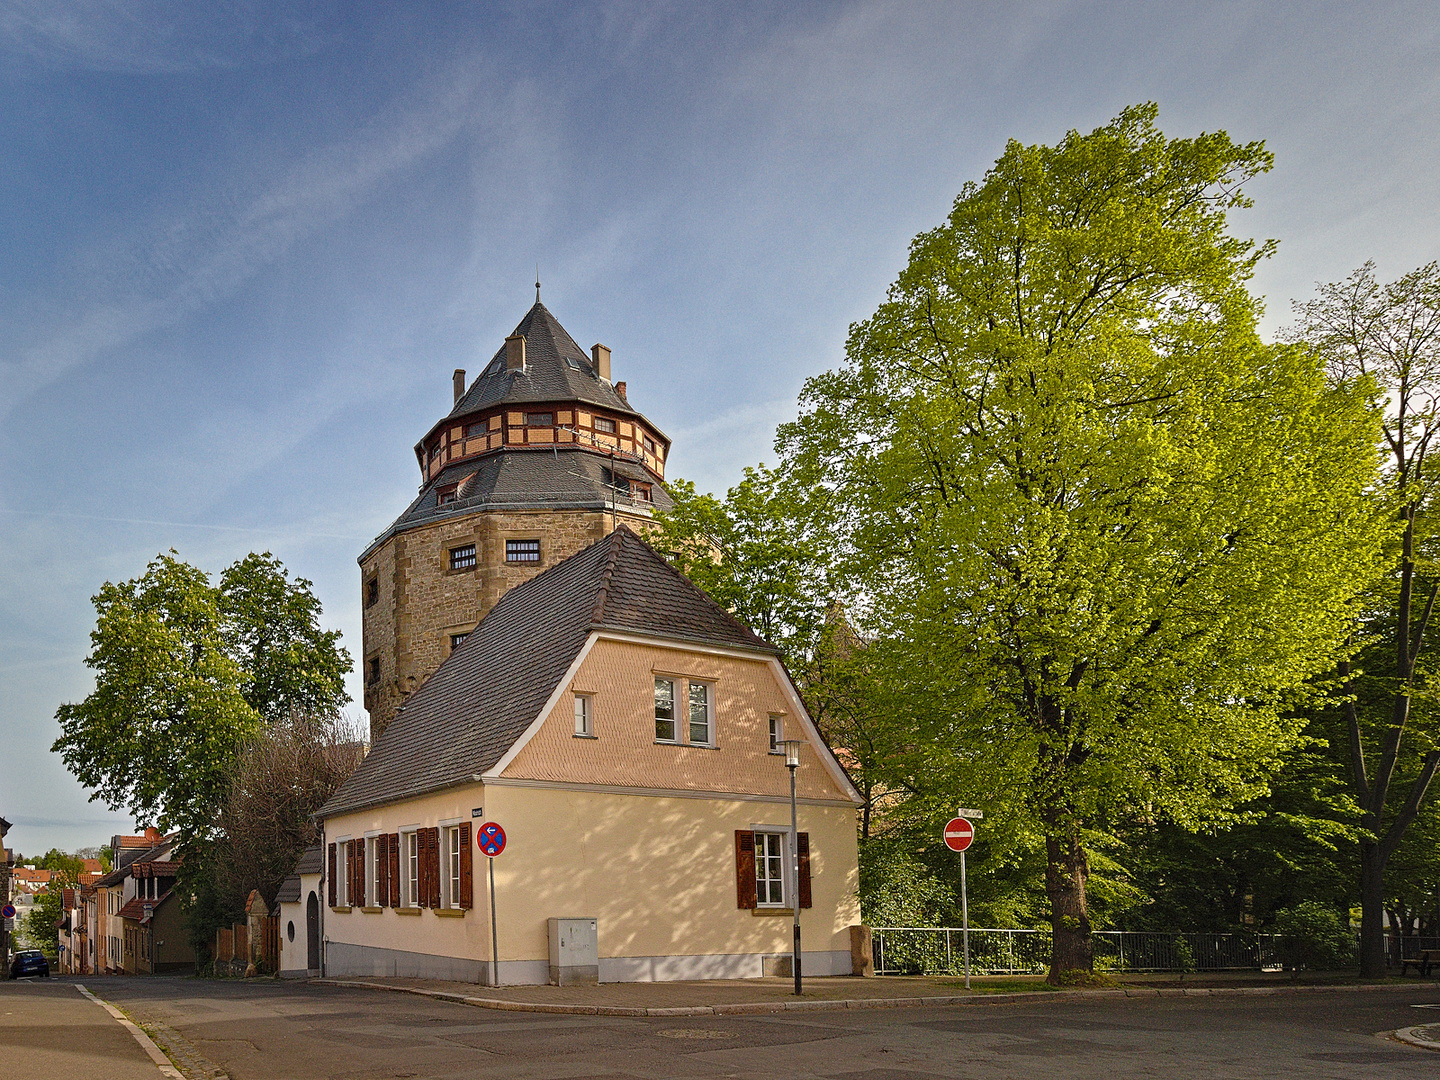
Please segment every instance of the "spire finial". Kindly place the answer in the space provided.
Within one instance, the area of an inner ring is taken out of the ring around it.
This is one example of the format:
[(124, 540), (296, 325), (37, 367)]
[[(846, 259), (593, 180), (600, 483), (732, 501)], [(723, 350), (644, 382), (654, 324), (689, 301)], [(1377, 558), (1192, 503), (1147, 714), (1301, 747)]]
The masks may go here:
[(537, 262), (536, 283), (535, 282), (536, 291), (536, 303), (540, 304), (540, 295), (541, 287), (540, 276)]

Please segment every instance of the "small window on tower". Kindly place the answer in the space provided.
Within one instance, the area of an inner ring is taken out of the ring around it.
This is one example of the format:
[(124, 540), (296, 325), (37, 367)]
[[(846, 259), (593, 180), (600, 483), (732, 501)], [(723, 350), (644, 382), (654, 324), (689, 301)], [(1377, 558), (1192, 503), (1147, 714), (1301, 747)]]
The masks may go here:
[(370, 658), (367, 662), (367, 685), (373, 686), (379, 683), (380, 679), (380, 658), (377, 656)]
[(506, 540), (506, 563), (538, 563), (540, 559), (540, 541), (536, 539)]
[(644, 437), (644, 444), (647, 451), (652, 455), (656, 454), (656, 444), (653, 439), (648, 436)]
[(465, 436), (467, 439), (482, 436), (486, 434), (488, 429), (486, 422), (480, 421), (474, 423), (468, 424), (465, 429)]
[(365, 606), (368, 608), (374, 606), (378, 601), (378, 577), (372, 577), (367, 581), (365, 589)]
[(470, 569), (476, 567), (476, 547), (474, 543), (450, 549), (450, 570), (455, 571)]
[(429, 455), (429, 459), (433, 462), (440, 454), (443, 448), (443, 444), (438, 442), (430, 448)]
[(614, 434), (616, 430), (616, 421), (610, 418), (597, 416), (594, 420), (594, 429), (599, 432)]
[(526, 416), (526, 422), (527, 426), (553, 426), (554, 421), (554, 417), (553, 413), (547, 412), (542, 413), (528, 413)]
[(462, 644), (469, 635), (468, 632), (450, 634), (450, 648), (452, 652)]

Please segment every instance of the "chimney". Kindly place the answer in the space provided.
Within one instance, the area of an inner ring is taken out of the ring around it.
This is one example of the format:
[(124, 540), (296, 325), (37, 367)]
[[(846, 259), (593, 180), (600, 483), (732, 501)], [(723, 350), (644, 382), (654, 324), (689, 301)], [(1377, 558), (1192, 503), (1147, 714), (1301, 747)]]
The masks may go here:
[(597, 343), (592, 346), (592, 353), (593, 367), (597, 375), (608, 382), (611, 377), (611, 351), (607, 346)]
[(465, 392), (465, 373), (464, 369), (455, 369), (453, 375), (453, 382), (454, 404), (458, 404)]
[(506, 369), (510, 371), (518, 370), (523, 371), (526, 365), (525, 342), (523, 335), (516, 334), (506, 338)]
[(615, 391), (622, 400), (628, 403), (628, 399), (626, 393), (626, 381), (621, 381), (614, 384)]

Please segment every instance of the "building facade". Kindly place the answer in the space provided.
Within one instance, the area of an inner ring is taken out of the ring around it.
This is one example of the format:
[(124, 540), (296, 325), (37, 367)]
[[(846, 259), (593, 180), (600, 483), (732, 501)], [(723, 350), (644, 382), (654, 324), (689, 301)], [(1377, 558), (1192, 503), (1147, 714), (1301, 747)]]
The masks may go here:
[[(805, 971), (817, 975), (851, 974), (851, 931), (859, 922), (855, 812), (861, 798), (816, 730), (776, 650), (742, 625), (624, 526), (505, 594), (380, 735), (368, 755), (320, 812), (326, 842), (322, 959), (325, 973), (418, 976), (504, 984), (544, 983), (553, 979), (555, 920), (580, 920), (596, 933), (592, 981), (633, 981), (755, 977), (784, 971), (797, 907), (803, 931)], [(479, 830), (488, 821), (503, 826), (508, 844), (493, 863), (495, 905), (491, 910)], [(781, 742), (800, 740), (798, 829), (790, 829), (790, 784)], [(296, 880), (292, 903), (307, 891)]]
[(642, 531), (671, 504), (662, 482), (671, 441), (629, 403), (625, 382), (612, 382), (610, 349), (598, 343), (585, 353), (538, 299), (479, 376), (467, 386), (463, 369), (453, 372), (453, 408), (414, 446), (421, 484), (416, 499), (361, 555), (364, 702), (375, 742), (401, 707), (508, 590), (609, 534), (620, 523)]

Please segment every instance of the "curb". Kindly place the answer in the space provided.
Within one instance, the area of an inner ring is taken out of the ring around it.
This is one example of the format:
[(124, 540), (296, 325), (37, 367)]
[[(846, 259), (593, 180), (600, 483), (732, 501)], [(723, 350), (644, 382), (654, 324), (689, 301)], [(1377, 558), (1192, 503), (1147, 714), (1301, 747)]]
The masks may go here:
[[(533, 1003), (352, 979), (327, 977), (308, 980), (311, 984), (399, 992), (491, 1010), (557, 1014), (639, 1017), (674, 1017), (772, 1014), (796, 1011), (825, 1011), (954, 1006), (984, 1006), (1060, 999), (1116, 999), (1174, 997), (1258, 997), (1300, 992), (1412, 991), (1421, 985), (1363, 985), (1209, 988), (1144, 988), (1005, 993), (905, 998), (878, 998), (756, 1002), (684, 1007), (635, 1007)], [(1414, 1044), (1440, 1049), (1433, 1041)]]
[(1399, 1029), (1387, 1034), (1398, 1041), (1413, 1046), (1435, 1052), (1440, 1052), (1440, 1024), (1431, 1024)]
[(114, 1019), (128, 1031), (156, 1066), (160, 1074), (171, 1080), (185, 1080), (184, 1076), (171, 1062), (153, 1040), (116, 1007), (93, 994), (83, 984), (75, 983), (77, 990), (86, 998), (99, 1005)]

